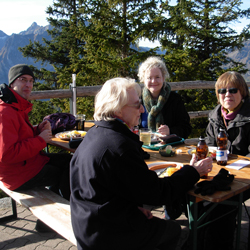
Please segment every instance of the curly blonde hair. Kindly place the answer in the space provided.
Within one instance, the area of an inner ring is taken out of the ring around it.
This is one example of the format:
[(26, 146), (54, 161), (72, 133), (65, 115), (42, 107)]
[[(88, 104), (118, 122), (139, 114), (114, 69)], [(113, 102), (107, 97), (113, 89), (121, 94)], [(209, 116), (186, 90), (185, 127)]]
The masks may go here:
[(141, 83), (144, 83), (145, 78), (145, 74), (147, 70), (154, 68), (158, 68), (161, 70), (164, 81), (170, 77), (166, 66), (162, 59), (160, 57), (152, 56), (153, 57), (149, 57), (139, 66), (138, 75), (139, 79)]
[(140, 84), (136, 83), (134, 79), (126, 78), (114, 78), (105, 82), (103, 86), (99, 92), (97, 94), (95, 98), (95, 105), (94, 120), (98, 121), (103, 120), (107, 121), (110, 120), (114, 120), (115, 112), (116, 112), (120, 111), (122, 107), (123, 107), (127, 104), (128, 100), (128, 90), (131, 89), (135, 89), (138, 94), (139, 98), (141, 95), (141, 89)]

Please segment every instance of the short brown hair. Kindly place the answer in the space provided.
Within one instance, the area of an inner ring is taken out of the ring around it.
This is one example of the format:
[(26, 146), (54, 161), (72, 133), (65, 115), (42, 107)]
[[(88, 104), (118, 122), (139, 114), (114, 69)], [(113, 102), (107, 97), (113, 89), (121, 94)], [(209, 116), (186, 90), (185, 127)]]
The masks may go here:
[(231, 86), (236, 88), (239, 89), (243, 99), (248, 98), (249, 96), (249, 92), (248, 87), (244, 79), (240, 73), (233, 71), (230, 71), (223, 73), (218, 79), (215, 85), (215, 87), (217, 99), (219, 102), (219, 98), (218, 89), (223, 88), (228, 88), (226, 87), (230, 84)]

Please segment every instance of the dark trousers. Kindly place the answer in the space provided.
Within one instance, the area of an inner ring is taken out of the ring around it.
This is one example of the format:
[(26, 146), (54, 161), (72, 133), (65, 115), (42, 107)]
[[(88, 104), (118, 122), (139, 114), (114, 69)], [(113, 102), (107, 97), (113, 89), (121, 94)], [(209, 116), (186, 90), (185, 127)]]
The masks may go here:
[(28, 190), (27, 189), (44, 186), (48, 186), (50, 190), (51, 190), (56, 193), (61, 195), (63, 197), (68, 200), (70, 199), (70, 192), (69, 169), (70, 161), (72, 157), (72, 155), (70, 154), (46, 154), (50, 159), (48, 163), (44, 165), (44, 166), (40, 172), (35, 176), (14, 191)]
[(147, 233), (140, 235), (140, 232), (138, 235), (137, 241), (135, 245), (138, 246), (133, 248), (133, 249), (142, 250), (175, 250), (179, 240), (181, 233), (181, 228), (179, 224), (175, 221), (171, 220), (166, 220), (155, 217), (151, 218), (153, 219), (148, 219), (148, 223), (144, 226), (148, 229)]

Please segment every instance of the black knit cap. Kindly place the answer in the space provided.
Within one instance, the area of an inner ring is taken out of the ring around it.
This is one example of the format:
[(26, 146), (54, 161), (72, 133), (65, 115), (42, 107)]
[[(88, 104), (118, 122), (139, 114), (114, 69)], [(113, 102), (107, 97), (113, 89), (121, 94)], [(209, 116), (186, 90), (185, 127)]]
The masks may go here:
[(18, 64), (10, 68), (8, 75), (9, 81), (9, 87), (10, 85), (10, 84), (14, 82), (17, 78), (23, 75), (29, 75), (33, 77), (35, 79), (34, 75), (32, 71), (28, 65), (24, 64)]

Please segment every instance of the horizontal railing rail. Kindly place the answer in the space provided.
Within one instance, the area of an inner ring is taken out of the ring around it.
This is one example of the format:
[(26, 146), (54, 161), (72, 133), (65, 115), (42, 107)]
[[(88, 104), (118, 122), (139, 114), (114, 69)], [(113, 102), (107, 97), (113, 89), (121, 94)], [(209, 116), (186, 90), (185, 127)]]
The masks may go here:
[[(172, 91), (182, 90), (195, 89), (214, 89), (215, 83), (215, 81), (204, 81), (198, 80), (200, 81), (191, 81), (175, 82), (171, 82), (169, 83), (171, 87)], [(62, 89), (58, 90), (52, 90), (34, 91), (31, 93), (30, 100), (48, 99), (57, 98), (72, 98), (72, 90), (68, 89)], [(101, 89), (102, 85), (98, 85), (94, 86), (80, 86), (76, 87), (76, 93), (77, 97), (86, 97), (95, 96), (100, 89)], [(204, 111), (192, 111), (188, 112), (190, 116), (191, 119), (199, 118), (203, 117), (207, 117), (209, 113), (212, 110), (208, 110)], [(250, 87), (250, 82), (247, 82), (248, 87)], [(143, 87), (143, 84), (141, 84), (141, 87)]]

